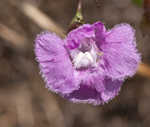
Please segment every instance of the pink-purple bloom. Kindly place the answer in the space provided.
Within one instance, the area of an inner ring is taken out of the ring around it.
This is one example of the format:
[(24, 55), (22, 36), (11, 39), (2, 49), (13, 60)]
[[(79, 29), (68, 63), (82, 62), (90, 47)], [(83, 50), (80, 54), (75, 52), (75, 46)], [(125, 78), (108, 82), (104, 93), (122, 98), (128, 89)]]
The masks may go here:
[(126, 24), (121, 24), (116, 26), (110, 30), (106, 30), (105, 26), (101, 22), (97, 22), (93, 24), (85, 24), (69, 32), (65, 39), (62, 39), (55, 34), (50, 32), (44, 32), (37, 36), (35, 43), (35, 50), (36, 58), (39, 63), (40, 70), (43, 77), (46, 83), (46, 87), (52, 91), (59, 94), (64, 97), (74, 102), (88, 103), (96, 105), (103, 104), (107, 102), (116, 96), (120, 90), (122, 84), (125, 79), (134, 75), (137, 69), (138, 65), (140, 61), (140, 55), (136, 48), (135, 31), (130, 25)]

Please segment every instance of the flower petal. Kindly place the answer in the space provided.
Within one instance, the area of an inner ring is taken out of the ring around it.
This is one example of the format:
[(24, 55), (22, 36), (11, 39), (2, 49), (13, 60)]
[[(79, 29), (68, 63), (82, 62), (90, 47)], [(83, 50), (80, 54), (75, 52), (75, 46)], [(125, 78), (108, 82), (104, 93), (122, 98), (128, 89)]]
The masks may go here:
[[(79, 89), (74, 91), (71, 93), (64, 96), (67, 99), (71, 100), (72, 102), (79, 103), (87, 103), (97, 105), (106, 103), (112, 99), (117, 95), (118, 95), (119, 92), (123, 81), (121, 80), (114, 80), (110, 78), (106, 77), (105, 78), (104, 77), (102, 81), (102, 79), (96, 80), (89, 86), (86, 84), (80, 84), (80, 88)], [(95, 87), (97, 88), (94, 88)]]
[(103, 104), (107, 102), (113, 98), (117, 95), (120, 89), (121, 85), (123, 81), (122, 80), (114, 79), (111, 78), (106, 76), (105, 77), (101, 70), (100, 72), (98, 67), (94, 70), (90, 70), (86, 71), (78, 72), (78, 80), (80, 80), (80, 87), (79, 89), (72, 92), (72, 93), (65, 95), (61, 95), (68, 99), (72, 101), (73, 102), (87, 103), (96, 105)]
[(105, 85), (105, 90), (101, 93), (101, 97), (104, 102), (107, 102), (114, 98), (116, 96), (117, 96), (121, 88), (121, 86), (123, 82), (122, 80), (114, 80), (110, 78), (106, 77), (103, 83), (105, 84), (104, 87)]
[(122, 25), (118, 25), (108, 32), (106, 37), (105, 38), (105, 43), (102, 44), (101, 47), (103, 54), (102, 58), (100, 62), (100, 66), (106, 71), (106, 75), (114, 78), (118, 78), (123, 79), (129, 76), (130, 77), (134, 75), (137, 69), (138, 65), (140, 61), (140, 56), (136, 48), (135, 36), (134, 31), (130, 25), (124, 24), (120, 24)]
[(108, 31), (106, 39), (106, 42), (114, 43), (118, 42), (129, 43), (135, 44), (135, 30), (128, 24), (125, 23), (117, 25), (115, 27)]
[(54, 34), (47, 32), (46, 32), (37, 36), (36, 40), (35, 41), (35, 50), (36, 58), (39, 63), (41, 72), (46, 82), (47, 86), (51, 90), (55, 92), (64, 93), (69, 93), (76, 89), (78, 89), (78, 87), (74, 77), (74, 70), (72, 66), (72, 64), (70, 60), (67, 52), (63, 45), (64, 45), (63, 40), (62, 41), (59, 37)]
[(98, 105), (102, 103), (101, 97), (99, 92), (92, 88), (86, 85), (82, 84), (81, 84), (79, 89), (77, 90), (76, 90), (70, 94), (68, 94), (64, 96), (65, 98), (70, 100), (71, 101), (75, 103), (87, 103), (91, 104)]
[(99, 49), (101, 49), (101, 45), (105, 42), (105, 34), (106, 30), (104, 24), (100, 22), (97, 22), (93, 24), (93, 25), (95, 32), (95, 38), (96, 44)]
[(93, 27), (89, 24), (85, 24), (76, 29), (71, 31), (68, 35), (66, 39), (67, 47), (71, 49), (73, 49), (77, 48), (82, 41), (84, 39), (94, 37), (94, 31)]

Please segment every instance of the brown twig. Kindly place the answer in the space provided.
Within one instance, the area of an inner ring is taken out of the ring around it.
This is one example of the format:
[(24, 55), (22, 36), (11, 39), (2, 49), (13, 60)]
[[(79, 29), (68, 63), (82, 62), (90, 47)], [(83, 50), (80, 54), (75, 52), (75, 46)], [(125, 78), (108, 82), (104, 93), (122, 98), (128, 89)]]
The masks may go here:
[(23, 4), (19, 7), (23, 13), (31, 19), (39, 26), (45, 30), (49, 30), (56, 33), (62, 37), (65, 37), (65, 31), (50, 18), (48, 17), (42, 12), (37, 8), (30, 4), (26, 2), (23, 2), (25, 3), (21, 3)]
[(139, 65), (139, 67), (137, 73), (138, 74), (145, 77), (150, 78), (150, 66), (146, 64), (142, 63)]
[(18, 49), (23, 49), (26, 44), (27, 41), (26, 40), (23, 36), (19, 35), (19, 33), (18, 33), (4, 25), (0, 23), (0, 37), (8, 41), (9, 43), (10, 41), (10, 44)]

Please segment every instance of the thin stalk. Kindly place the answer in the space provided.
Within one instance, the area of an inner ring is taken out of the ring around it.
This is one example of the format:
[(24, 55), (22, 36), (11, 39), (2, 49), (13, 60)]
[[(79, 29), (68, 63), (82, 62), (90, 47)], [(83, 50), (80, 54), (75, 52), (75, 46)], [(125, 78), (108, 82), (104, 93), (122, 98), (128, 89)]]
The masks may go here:
[(75, 29), (81, 25), (85, 23), (84, 22), (82, 12), (82, 0), (78, 0), (78, 4), (76, 13), (73, 19), (72, 20), (70, 25), (68, 31), (69, 32), (74, 29)]

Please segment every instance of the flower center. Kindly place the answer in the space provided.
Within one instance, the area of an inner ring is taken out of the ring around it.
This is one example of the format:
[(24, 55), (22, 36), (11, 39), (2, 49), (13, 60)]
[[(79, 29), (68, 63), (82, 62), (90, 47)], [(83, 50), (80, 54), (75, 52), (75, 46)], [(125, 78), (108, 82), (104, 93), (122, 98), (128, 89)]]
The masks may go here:
[(97, 55), (94, 49), (93, 48), (89, 51), (85, 52), (79, 51), (75, 56), (73, 60), (73, 61), (75, 68), (80, 69), (81, 68), (94, 67), (96, 64)]

